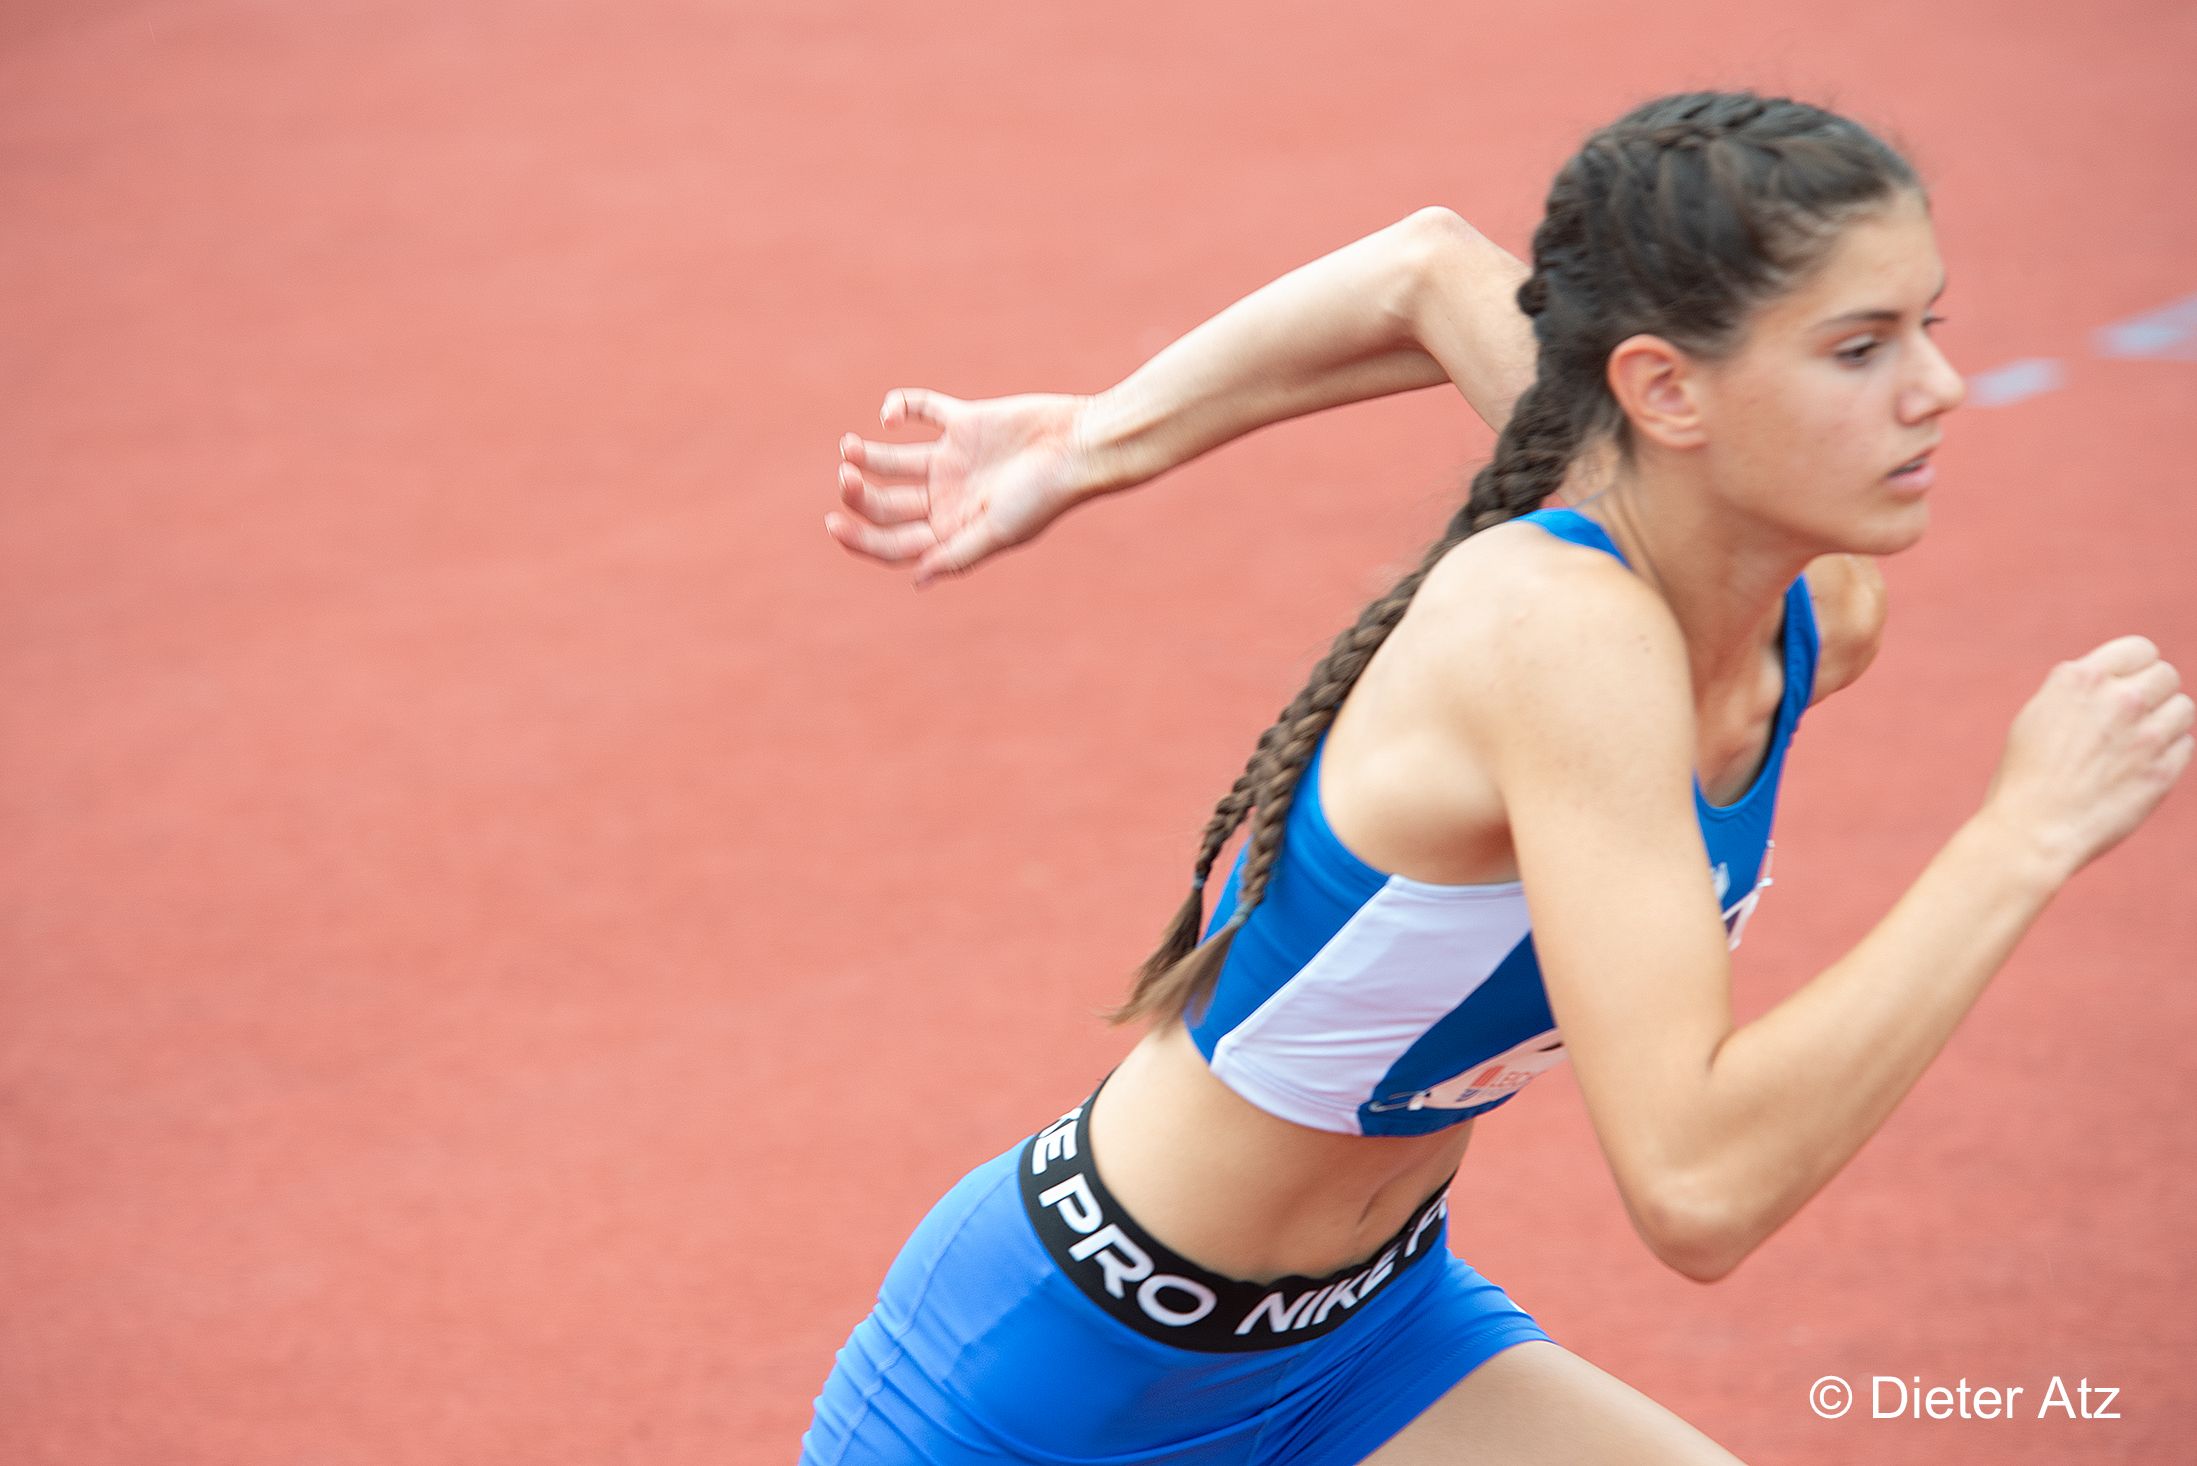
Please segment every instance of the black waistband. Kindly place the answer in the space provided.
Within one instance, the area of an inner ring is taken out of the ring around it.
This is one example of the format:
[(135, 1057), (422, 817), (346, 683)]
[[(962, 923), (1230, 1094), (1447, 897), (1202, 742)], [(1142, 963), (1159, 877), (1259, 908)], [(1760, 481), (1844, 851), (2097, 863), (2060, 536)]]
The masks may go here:
[(1210, 1352), (1254, 1351), (1291, 1345), (1326, 1335), (1342, 1325), (1370, 1297), (1442, 1244), (1446, 1185), (1429, 1198), (1370, 1260), (1323, 1278), (1288, 1277), (1264, 1284), (1226, 1278), (1179, 1256), (1151, 1237), (1106, 1190), (1089, 1157), (1085, 1117), (1092, 1101), (1086, 1101), (1034, 1136), (1023, 1149), (1019, 1167), (1021, 1200), (1039, 1238), (1057, 1265), (1098, 1305), (1137, 1333), (1188, 1349)]

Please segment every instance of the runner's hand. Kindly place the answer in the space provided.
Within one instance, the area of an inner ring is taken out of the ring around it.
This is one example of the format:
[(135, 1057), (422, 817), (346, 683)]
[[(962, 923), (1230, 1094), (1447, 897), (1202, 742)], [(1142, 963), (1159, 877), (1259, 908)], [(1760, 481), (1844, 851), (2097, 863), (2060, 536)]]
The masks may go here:
[(2068, 876), (2125, 838), (2155, 809), (2193, 758), (2192, 724), (2197, 712), (2174, 667), (2162, 659), (2155, 644), (2140, 636), (2123, 636), (2055, 668), (2015, 719), (1985, 804), (2037, 839)]
[(1090, 454), (1077, 440), (1078, 415), (1088, 399), (1065, 395), (1026, 395), (971, 401), (913, 388), (888, 392), (879, 417), (888, 429), (916, 422), (939, 430), (931, 441), (907, 444), (872, 442), (850, 433), (841, 440), (838, 479), (845, 511), (825, 515), (826, 530), (849, 551), (891, 566), (914, 561), (914, 585), (964, 573), (990, 555), (1031, 538), (1098, 486)]

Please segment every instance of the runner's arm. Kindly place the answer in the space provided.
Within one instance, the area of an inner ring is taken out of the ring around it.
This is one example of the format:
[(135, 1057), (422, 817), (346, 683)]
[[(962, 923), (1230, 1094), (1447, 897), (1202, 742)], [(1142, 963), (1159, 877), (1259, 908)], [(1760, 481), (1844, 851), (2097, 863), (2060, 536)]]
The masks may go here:
[(927, 442), (888, 443), (843, 436), (838, 481), (844, 511), (826, 514), (826, 530), (852, 554), (888, 565), (913, 564), (916, 585), (965, 572), (997, 552), (1033, 539), (1065, 512), (1096, 496), (1126, 490), (1260, 426), (1336, 405), (1454, 380), (1480, 415), (1499, 427), (1533, 376), (1534, 339), (1514, 297), (1527, 269), (1447, 209), (1427, 209), (1284, 276), (1194, 329), (1115, 387), (1092, 398), (1043, 393), (965, 402), (922, 387), (889, 391), (879, 416), (888, 428), (923, 425), (938, 434)]
[(1565, 584), (1516, 593), (1499, 651), (1482, 744), (1504, 798), (1546, 988), (1599, 1141), (1637, 1231), (1664, 1262), (1703, 1282), (1728, 1274), (1846, 1164), (1911, 1089), (2052, 895), (2081, 864), (2133, 828), (2190, 760), (2190, 703), (2150, 644), (2127, 637), (2057, 670), (2018, 720), (1992, 794), (1862, 943), (1755, 1022), (1733, 1023), (1729, 955), (1691, 798), (1695, 732), (1684, 646), (1674, 622), (1639, 581), (1582, 572)]
[(1452, 381), (1483, 420), (1498, 430), (1535, 374), (1532, 328), (1514, 298), (1529, 269), (1449, 209), (1432, 206), (1280, 277), (1186, 334), (1087, 406), (1083, 430), (1096, 462), (1107, 465), (1098, 492), (1139, 483), (1258, 428), (1334, 406)]

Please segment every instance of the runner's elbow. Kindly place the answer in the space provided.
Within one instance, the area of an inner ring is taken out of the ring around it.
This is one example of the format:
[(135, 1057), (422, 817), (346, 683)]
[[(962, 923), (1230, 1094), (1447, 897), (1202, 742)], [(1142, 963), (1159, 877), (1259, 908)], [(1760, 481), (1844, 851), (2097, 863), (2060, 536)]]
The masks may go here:
[(1423, 207), (1401, 221), (1395, 228), (1407, 242), (1422, 281), (1432, 281), (1459, 268), (1488, 268), (1500, 254), (1502, 263), (1516, 264), (1458, 212), (1443, 205)]
[(1400, 226), (1415, 238), (1434, 245), (1477, 239), (1479, 233), (1454, 210), (1442, 205), (1432, 205), (1418, 209), (1401, 221)]
[(1671, 1180), (1652, 1188), (1652, 1194), (1630, 1204), (1636, 1231), (1660, 1261), (1686, 1278), (1706, 1284), (1719, 1281), (1735, 1270), (1760, 1240), (1737, 1207), (1713, 1189), (1698, 1182)]
[(1421, 208), (1399, 222), (1393, 230), (1407, 265), (1405, 276), (1408, 283), (1398, 310), (1406, 325), (1417, 325), (1419, 316), (1440, 293), (1444, 281), (1454, 277), (1462, 261), (1470, 261), (1475, 251), (1491, 248), (1484, 236), (1452, 209), (1439, 205)]

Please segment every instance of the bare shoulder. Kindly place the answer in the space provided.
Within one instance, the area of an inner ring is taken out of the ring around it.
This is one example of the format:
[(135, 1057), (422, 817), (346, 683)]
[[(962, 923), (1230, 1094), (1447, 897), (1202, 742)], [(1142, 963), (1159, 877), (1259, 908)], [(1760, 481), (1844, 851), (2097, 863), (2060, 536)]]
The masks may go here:
[(1435, 627), (1446, 656), (1508, 679), (1583, 681), (1627, 667), (1675, 674), (1683, 690), (1686, 662), (1682, 633), (1663, 601), (1640, 579), (1607, 553), (1558, 538), (1529, 523), (1513, 522), (1486, 529), (1448, 552), (1429, 574), (1411, 609)]
[(1805, 577), (1818, 630), (1820, 652), (1811, 706), (1856, 681), (1874, 660), (1881, 646), (1888, 610), (1888, 592), (1882, 572), (1875, 558), (1850, 553), (1821, 556), (1807, 566)]
[[(1647, 757), (1668, 762), (1683, 793), (1690, 764), (1691, 718), (1683, 646), (1663, 604), (1609, 556), (1559, 539), (1530, 524), (1503, 524), (1472, 537), (1443, 555), (1349, 693), (1332, 727), (1320, 792), (1328, 821), (1345, 845), (1374, 867), (1426, 882), (1464, 886), (1517, 880), (1512, 838), (1512, 792), (1526, 759), (1584, 759), (1566, 746), (1580, 739), (1609, 739), (1601, 763)], [(1669, 731), (1656, 750), (1633, 730), (1650, 720)], [(1625, 631), (1644, 618), (1651, 646)]]
[(1508, 753), (1555, 759), (1578, 740), (1610, 740), (1648, 763), (1668, 763), (1682, 775), (1691, 768), (1694, 715), (1684, 637), (1664, 602), (1643, 582), (1606, 553), (1567, 542), (1526, 523), (1509, 523), (1478, 533), (1447, 554), (1430, 573), (1397, 635), (1413, 642), (1412, 659), (1440, 690), (1441, 710), (1496, 769), (1509, 761)]

